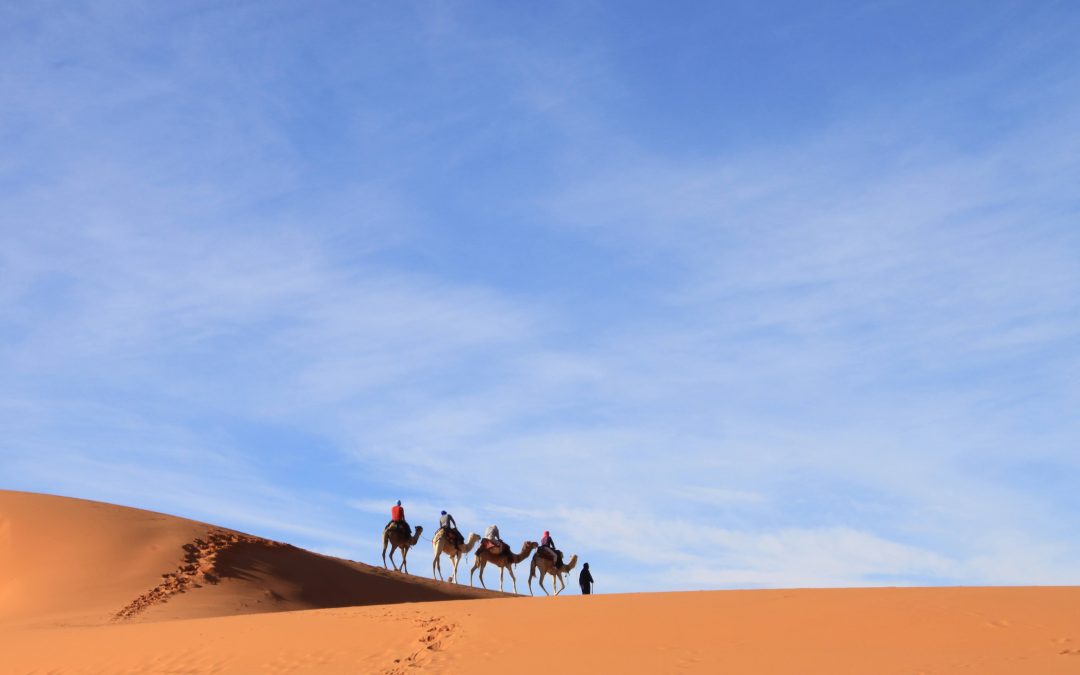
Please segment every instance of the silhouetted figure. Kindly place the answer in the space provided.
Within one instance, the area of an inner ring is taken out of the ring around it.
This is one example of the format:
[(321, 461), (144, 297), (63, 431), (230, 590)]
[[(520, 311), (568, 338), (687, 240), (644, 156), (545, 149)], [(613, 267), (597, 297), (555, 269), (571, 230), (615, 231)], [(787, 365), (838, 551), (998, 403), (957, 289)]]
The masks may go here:
[(585, 562), (579, 576), (579, 586), (580, 584), (582, 594), (587, 595), (592, 593), (592, 586), (594, 582), (593, 578), (589, 570), (589, 563)]

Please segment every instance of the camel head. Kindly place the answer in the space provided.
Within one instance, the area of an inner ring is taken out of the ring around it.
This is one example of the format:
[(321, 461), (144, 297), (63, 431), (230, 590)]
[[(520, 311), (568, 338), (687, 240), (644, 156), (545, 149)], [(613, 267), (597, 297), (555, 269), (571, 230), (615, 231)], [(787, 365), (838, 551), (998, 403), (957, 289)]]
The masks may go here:
[(578, 561), (578, 557), (577, 554), (573, 554), (570, 558), (568, 562), (564, 566), (564, 568), (560, 571), (569, 572), (574, 569)]
[(414, 546), (419, 542), (421, 535), (423, 531), (423, 526), (417, 525), (414, 529), (414, 535), (410, 544)]
[(470, 533), (464, 544), (465, 551), (471, 550), (474, 545), (481, 539), (480, 535), (476, 533)]

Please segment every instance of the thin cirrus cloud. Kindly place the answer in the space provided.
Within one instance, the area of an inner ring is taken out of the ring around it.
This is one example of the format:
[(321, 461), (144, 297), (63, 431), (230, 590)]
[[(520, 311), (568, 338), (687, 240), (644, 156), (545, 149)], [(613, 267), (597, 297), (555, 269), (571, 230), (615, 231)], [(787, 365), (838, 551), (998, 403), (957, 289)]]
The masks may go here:
[[(651, 112), (658, 90), (679, 84), (679, 70), (651, 74), (634, 65), (633, 45), (663, 38), (598, 30), (589, 43), (513, 30), (512, 12), (479, 20), (467, 11), (341, 8), (301, 15), (271, 5), (174, 17), (104, 5), (67, 11), (52, 21), (3, 19), (14, 39), (3, 63), (15, 96), (2, 130), (11, 150), (2, 165), (0, 383), (1, 465), (6, 486), (111, 500), (219, 522), (357, 559), (378, 560), (378, 532), (390, 502), (403, 498), (415, 523), (430, 525), (445, 507), (470, 531), (496, 522), (514, 546), (550, 528), (562, 548), (587, 556), (608, 590), (890, 583), (1062, 583), (1075, 581), (1075, 459), (1080, 279), (1076, 206), (1075, 55), (1048, 16), (1017, 23), (1013, 42), (984, 38), (1007, 13), (993, 13), (960, 38), (987, 58), (898, 78), (889, 90), (838, 61), (835, 100), (807, 91), (789, 105), (823, 106), (798, 119), (767, 109), (757, 129), (739, 106), (781, 95), (731, 77), (729, 111), (699, 85), (694, 101), (717, 116), (703, 121), (686, 101)], [(690, 144), (672, 122), (681, 116), (702, 136)], [(742, 129), (748, 139), (717, 136), (712, 129)], [(724, 61), (754, 77), (760, 64)], [(162, 19), (190, 29), (163, 33)]]

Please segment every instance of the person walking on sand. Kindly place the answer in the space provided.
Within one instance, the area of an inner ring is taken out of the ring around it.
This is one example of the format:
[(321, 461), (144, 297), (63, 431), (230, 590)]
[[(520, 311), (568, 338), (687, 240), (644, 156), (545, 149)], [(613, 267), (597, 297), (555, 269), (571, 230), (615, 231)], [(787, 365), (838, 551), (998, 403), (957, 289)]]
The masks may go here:
[(579, 584), (583, 595), (587, 595), (592, 593), (592, 585), (594, 582), (593, 578), (589, 569), (589, 563), (585, 562), (579, 576)]

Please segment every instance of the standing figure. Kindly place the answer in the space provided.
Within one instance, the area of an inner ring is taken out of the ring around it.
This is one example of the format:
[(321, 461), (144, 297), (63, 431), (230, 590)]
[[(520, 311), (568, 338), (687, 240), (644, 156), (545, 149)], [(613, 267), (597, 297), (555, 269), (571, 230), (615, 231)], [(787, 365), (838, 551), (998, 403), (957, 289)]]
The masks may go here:
[(583, 563), (583, 568), (579, 576), (579, 584), (583, 595), (587, 595), (592, 593), (592, 585), (594, 581), (589, 569), (589, 563)]

